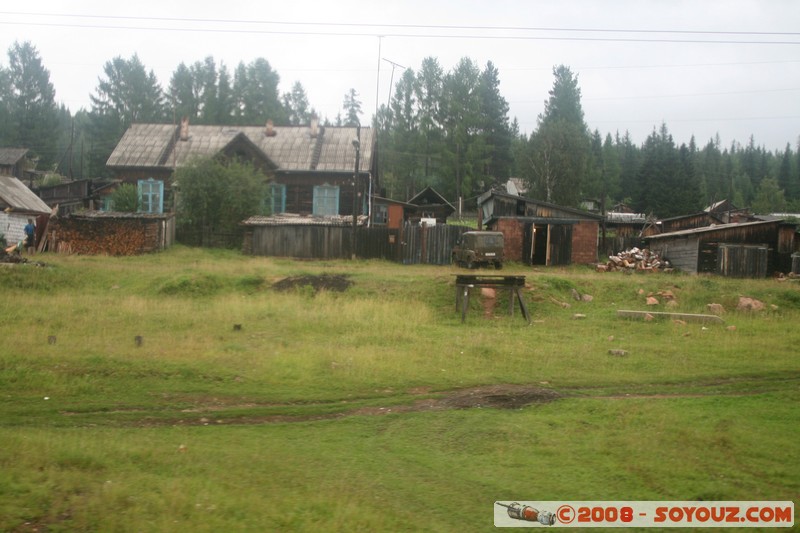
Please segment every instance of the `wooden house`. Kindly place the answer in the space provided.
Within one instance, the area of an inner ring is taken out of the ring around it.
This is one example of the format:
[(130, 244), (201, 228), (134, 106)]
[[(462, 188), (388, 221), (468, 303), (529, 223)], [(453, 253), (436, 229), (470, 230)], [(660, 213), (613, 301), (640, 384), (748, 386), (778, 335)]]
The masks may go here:
[(0, 175), (0, 232), (5, 238), (8, 244), (19, 242), (24, 239), (24, 228), (27, 224), (29, 219), (36, 219), (36, 224), (41, 227), (51, 213), (51, 209), (35, 194), (16, 177)]
[(661, 233), (668, 233), (685, 230), (700, 228), (723, 223), (723, 221), (713, 213), (708, 211), (703, 212), (673, 217), (659, 220)]
[(111, 210), (111, 195), (119, 185), (118, 181), (113, 180), (109, 181), (84, 179), (48, 186), (38, 187), (37, 192), (40, 198), (52, 208), (58, 207), (58, 214), (63, 215), (84, 210), (98, 210), (107, 211)]
[(479, 215), (481, 227), (488, 230), (501, 231), (505, 237), (505, 256), (507, 260), (518, 261), (534, 265), (548, 265), (585, 264), (596, 262), (598, 258), (598, 237), (599, 227), (602, 217), (585, 211), (495, 191), (488, 191), (478, 198)]
[(792, 268), (792, 253), (797, 251), (796, 224), (788, 223), (784, 219), (736, 224), (722, 224), (714, 226), (696, 228), (650, 236), (646, 240), (650, 249), (664, 259), (668, 260), (674, 268), (689, 273), (716, 273), (738, 277), (764, 277), (775, 272), (790, 272)]
[(269, 191), (266, 200), (272, 214), (287, 213), (323, 216), (342, 216), (369, 212), (368, 199), (377, 187), (374, 163), (374, 135), (371, 128), (320, 126), (315, 118), (309, 126), (274, 127), (270, 120), (264, 127), (250, 126), (190, 125), (185, 119), (180, 126), (168, 124), (134, 124), (126, 132), (109, 158), (107, 165), (119, 180), (137, 185), (145, 212), (157, 213), (173, 210), (172, 187), (181, 185), (171, 182), (174, 171), (195, 159), (204, 157), (237, 158), (248, 161), (265, 174)]
[(0, 148), (0, 175), (7, 176), (12, 176), (22, 180), (28, 163), (27, 154), (29, 149), (21, 148)]
[(455, 207), (433, 188), (428, 186), (410, 199), (406, 203), (416, 206), (417, 210), (410, 218), (411, 223), (417, 223), (423, 221), (431, 221), (435, 220), (436, 224), (445, 224), (447, 220), (455, 211)]

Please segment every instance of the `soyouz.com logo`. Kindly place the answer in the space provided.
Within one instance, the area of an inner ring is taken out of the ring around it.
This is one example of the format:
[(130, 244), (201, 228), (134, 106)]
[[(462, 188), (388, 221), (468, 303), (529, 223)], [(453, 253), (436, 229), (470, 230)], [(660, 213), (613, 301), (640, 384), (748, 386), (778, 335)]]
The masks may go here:
[(721, 501), (711, 502), (687, 501), (496, 501), (494, 507), (494, 526), (499, 527), (683, 527), (691, 528), (710, 527), (792, 527), (794, 523), (794, 503), (790, 501)]

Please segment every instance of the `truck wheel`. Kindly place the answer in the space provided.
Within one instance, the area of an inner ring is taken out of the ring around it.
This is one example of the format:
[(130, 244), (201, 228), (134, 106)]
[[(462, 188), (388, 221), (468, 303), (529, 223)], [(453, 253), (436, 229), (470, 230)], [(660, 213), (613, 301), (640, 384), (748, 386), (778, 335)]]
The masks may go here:
[(496, 270), (500, 270), (504, 267), (503, 266), (502, 262), (496, 262), (495, 265), (494, 264)]

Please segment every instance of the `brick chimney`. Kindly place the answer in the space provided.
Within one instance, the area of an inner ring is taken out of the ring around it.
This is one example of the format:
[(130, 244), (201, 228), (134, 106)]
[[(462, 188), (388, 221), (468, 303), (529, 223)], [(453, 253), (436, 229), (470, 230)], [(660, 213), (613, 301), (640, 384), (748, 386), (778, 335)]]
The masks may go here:
[(276, 136), (276, 131), (274, 130), (274, 126), (273, 121), (270, 119), (266, 121), (265, 134), (268, 137), (272, 137)]
[(189, 119), (186, 115), (181, 119), (180, 132), (180, 141), (188, 141), (189, 137)]
[(310, 134), (311, 138), (316, 138), (319, 133), (319, 120), (315, 113), (314, 115), (311, 116), (310, 127)]

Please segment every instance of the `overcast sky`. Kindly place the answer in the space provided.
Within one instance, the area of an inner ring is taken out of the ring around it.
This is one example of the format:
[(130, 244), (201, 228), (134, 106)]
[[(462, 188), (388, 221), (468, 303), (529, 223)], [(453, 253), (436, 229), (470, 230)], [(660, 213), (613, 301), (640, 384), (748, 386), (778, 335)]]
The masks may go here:
[[(603, 134), (629, 131), (635, 143), (640, 145), (653, 130), (665, 122), (677, 144), (688, 143), (693, 133), (700, 148), (718, 133), (724, 148), (734, 140), (746, 145), (752, 134), (757, 145), (783, 150), (788, 142), (796, 150), (800, 131), (800, 0), (547, 0), (407, 0), (350, 0), (263, 2), (228, 0), (224, 2), (180, 1), (39, 0), (29, 4), (4, 2), (0, 10), (0, 47), (5, 53), (15, 41), (31, 41), (37, 48), (54, 84), (57, 99), (74, 111), (88, 107), (106, 62), (118, 56), (129, 59), (135, 52), (147, 68), (154, 71), (164, 89), (179, 62), (190, 64), (210, 55), (233, 70), (239, 62), (264, 57), (281, 76), (280, 92), (288, 92), (295, 81), (303, 83), (312, 106), (323, 116), (334, 120), (350, 87), (357, 90), (365, 113), (361, 123), (368, 124), (377, 105), (388, 101), (392, 76), (396, 82), (401, 73), (392, 63), (417, 70), (426, 56), (436, 57), (447, 72), (464, 56), (474, 59), (482, 69), (489, 60), (500, 70), (501, 92), (524, 133), (532, 132), (553, 83), (552, 66), (566, 64), (578, 75), (587, 125)], [(4, 52), (0, 64), (9, 65)]]

